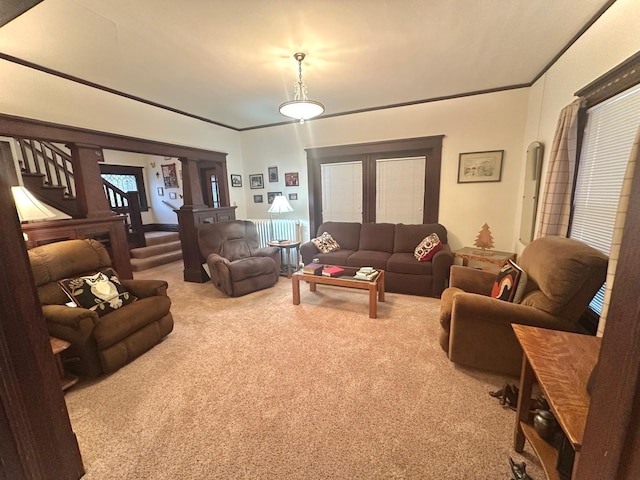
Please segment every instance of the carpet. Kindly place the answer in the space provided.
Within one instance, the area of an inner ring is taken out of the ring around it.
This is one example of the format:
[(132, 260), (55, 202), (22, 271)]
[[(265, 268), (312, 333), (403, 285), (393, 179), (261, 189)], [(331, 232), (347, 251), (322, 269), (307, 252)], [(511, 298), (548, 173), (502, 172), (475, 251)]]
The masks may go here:
[(454, 366), (437, 344), (439, 300), (391, 293), (386, 294), (386, 302), (379, 304), (377, 320), (368, 318), (368, 292), (319, 285), (316, 294), (301, 284), (301, 306), (292, 305), (290, 280), (282, 277), (276, 287), (237, 298), (226, 298), (212, 285), (183, 282), (181, 261), (136, 273), (134, 277), (167, 279), (175, 323), (174, 331), (160, 344), (119, 371), (96, 380), (80, 382), (66, 393), (66, 401), (86, 469), (85, 480), (127, 479), (509, 479), (508, 457), (527, 463), (531, 477), (545, 478), (531, 450), (519, 455), (511, 449), (515, 415), (487, 393), (518, 380)]

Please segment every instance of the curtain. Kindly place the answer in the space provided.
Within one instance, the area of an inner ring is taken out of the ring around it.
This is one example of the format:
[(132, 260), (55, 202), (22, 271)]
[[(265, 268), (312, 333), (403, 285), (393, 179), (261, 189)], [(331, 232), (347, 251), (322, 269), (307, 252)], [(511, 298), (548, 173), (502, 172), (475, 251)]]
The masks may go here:
[(636, 164), (640, 158), (640, 127), (635, 138), (628, 164), (626, 169), (617, 210), (614, 230), (609, 258), (604, 299), (602, 311), (599, 322), (597, 335), (602, 336), (604, 332), (610, 300), (611, 294), (613, 287), (622, 237), (628, 209), (629, 196), (631, 188), (632, 180), (634, 176)]
[(576, 161), (577, 143), (577, 121), (581, 100), (577, 99), (561, 111), (554, 136), (548, 167), (544, 194), (541, 205), (541, 219), (536, 238), (551, 235), (566, 237), (568, 232), (572, 192)]

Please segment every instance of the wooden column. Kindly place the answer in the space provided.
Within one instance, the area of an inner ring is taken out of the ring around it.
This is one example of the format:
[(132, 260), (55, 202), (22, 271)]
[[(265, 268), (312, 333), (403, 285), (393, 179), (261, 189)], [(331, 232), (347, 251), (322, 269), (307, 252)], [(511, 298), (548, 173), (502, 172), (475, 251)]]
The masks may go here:
[(200, 179), (198, 163), (197, 159), (183, 157), (179, 159), (182, 165), (183, 197), (183, 205), (181, 209), (193, 210), (195, 208), (207, 208), (207, 205), (205, 204)]
[(99, 166), (99, 162), (103, 161), (102, 149), (96, 146), (75, 143), (67, 145), (71, 151), (76, 191), (79, 207), (84, 218), (90, 218), (106, 216), (112, 216), (115, 214), (111, 210), (105, 194)]

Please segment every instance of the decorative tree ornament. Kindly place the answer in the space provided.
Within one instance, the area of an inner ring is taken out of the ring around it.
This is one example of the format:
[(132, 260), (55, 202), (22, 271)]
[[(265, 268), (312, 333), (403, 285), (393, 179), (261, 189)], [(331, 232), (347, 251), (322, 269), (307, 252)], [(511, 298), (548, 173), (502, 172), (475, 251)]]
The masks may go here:
[(477, 236), (474, 243), (474, 246), (482, 250), (482, 254), (485, 254), (485, 251), (494, 247), (493, 238), (487, 223), (485, 223), (482, 227)]

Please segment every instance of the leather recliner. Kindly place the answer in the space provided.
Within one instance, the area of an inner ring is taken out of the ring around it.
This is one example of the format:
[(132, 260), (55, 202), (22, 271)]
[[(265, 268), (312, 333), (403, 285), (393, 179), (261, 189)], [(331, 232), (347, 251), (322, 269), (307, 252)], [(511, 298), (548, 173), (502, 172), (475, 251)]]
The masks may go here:
[(259, 238), (255, 224), (249, 221), (235, 220), (201, 225), (198, 229), (198, 239), (200, 252), (209, 269), (209, 273), (212, 283), (225, 294), (232, 297), (238, 297), (262, 289), (269, 288), (278, 282), (281, 266), (280, 250), (276, 247), (259, 247)]

